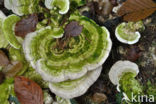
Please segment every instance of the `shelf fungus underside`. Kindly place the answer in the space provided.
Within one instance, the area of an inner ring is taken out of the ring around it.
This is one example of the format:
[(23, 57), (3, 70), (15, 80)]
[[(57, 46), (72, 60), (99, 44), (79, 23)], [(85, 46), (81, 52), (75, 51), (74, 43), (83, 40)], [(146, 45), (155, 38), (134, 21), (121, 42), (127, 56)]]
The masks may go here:
[(80, 96), (84, 94), (93, 83), (97, 80), (100, 75), (102, 68), (102, 66), (100, 66), (100, 67), (96, 69), (93, 71), (88, 72), (86, 75), (78, 79), (74, 80), (70, 80), (62, 82), (56, 83), (49, 83), (49, 87), (51, 91), (55, 93), (57, 95), (63, 98), (69, 99), (72, 98)]

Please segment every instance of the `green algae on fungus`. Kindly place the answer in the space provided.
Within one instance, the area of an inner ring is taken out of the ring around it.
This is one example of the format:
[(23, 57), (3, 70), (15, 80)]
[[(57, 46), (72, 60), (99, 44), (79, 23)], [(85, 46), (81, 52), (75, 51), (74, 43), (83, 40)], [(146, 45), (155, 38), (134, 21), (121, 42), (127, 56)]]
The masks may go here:
[(131, 102), (132, 94), (133, 92), (133, 96), (138, 96), (138, 94), (143, 94), (143, 88), (137, 80), (135, 79), (136, 75), (136, 74), (129, 72), (128, 72), (124, 74), (121, 78), (119, 82), (120, 86), (119, 86), (122, 92), (124, 92), (126, 97), (128, 97), (128, 99), (124, 99), (127, 100), (129, 99)]
[(103, 64), (107, 58), (111, 49), (112, 44), (110, 39), (108, 30), (104, 27), (99, 26), (94, 22), (86, 17), (77, 15), (71, 15), (70, 20), (71, 21), (77, 21), (81, 25), (84, 27), (82, 32), (80, 36), (75, 37), (71, 37), (69, 43), (68, 42), (69, 48), (65, 49), (59, 50), (56, 48), (56, 40), (54, 37), (53, 30), (49, 27), (44, 28), (32, 33), (28, 34), (25, 39), (23, 45), (23, 47), (25, 54), (26, 59), (30, 62), (33, 68), (41, 75), (44, 80), (52, 82), (59, 82), (71, 79), (71, 80), (79, 78), (83, 76), (89, 71), (93, 70), (97, 68)]
[(6, 48), (8, 45), (9, 44), (7, 40), (5, 39), (4, 34), (2, 28), (2, 23), (5, 18), (6, 18), (5, 14), (1, 11), (0, 12), (0, 48)]
[(9, 9), (7, 10), (12, 10), (12, 12), (20, 16), (21, 16), (34, 13), (38, 12), (40, 8), (39, 5), (39, 1), (41, 0), (4, 0), (4, 4), (5, 8)]
[(49, 83), (49, 87), (52, 92), (56, 94), (56, 95), (66, 99), (69, 99), (77, 97), (83, 95), (93, 83), (97, 80), (100, 75), (102, 70), (102, 66), (100, 66), (100, 67), (94, 70), (89, 72), (85, 75), (82, 77), (78, 79), (72, 80), (68, 80), (63, 82), (55, 83)]
[(54, 7), (59, 8), (59, 13), (62, 14), (66, 14), (68, 12), (70, 5), (70, 1), (68, 0), (45, 0), (45, 6), (49, 9), (54, 9)]
[(5, 38), (10, 44), (11, 46), (17, 49), (19, 49), (21, 46), (21, 44), (19, 40), (20, 36), (19, 38), (15, 36), (15, 25), (20, 19), (21, 18), (13, 14), (4, 19), (2, 24), (2, 28)]
[(129, 61), (119, 61), (115, 63), (110, 70), (109, 74), (109, 78), (114, 85), (117, 85), (117, 89), (120, 93), (122, 90), (124, 97), (123, 99), (127, 100), (125, 101), (130, 101), (132, 92), (134, 95), (137, 94), (141, 94), (142, 92), (142, 87), (139, 83), (135, 78), (139, 72), (138, 66), (134, 63)]
[(139, 31), (143, 31), (145, 28), (142, 21), (141, 21), (134, 23), (135, 22), (130, 22), (126, 23), (124, 22), (117, 26), (116, 31), (115, 29), (115, 34), (118, 40), (123, 43), (128, 44), (134, 44), (138, 42), (141, 36), (141, 33), (140, 35)]

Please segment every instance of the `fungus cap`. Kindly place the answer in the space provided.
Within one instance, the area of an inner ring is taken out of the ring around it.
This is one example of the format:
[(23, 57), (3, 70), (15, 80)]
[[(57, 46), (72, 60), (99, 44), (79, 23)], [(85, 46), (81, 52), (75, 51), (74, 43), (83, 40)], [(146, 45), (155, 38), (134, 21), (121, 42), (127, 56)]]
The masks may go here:
[(129, 27), (126, 27), (127, 23), (120, 23), (122, 24), (118, 25), (115, 31), (115, 35), (118, 40), (123, 43), (128, 44), (134, 44), (138, 42), (141, 36), (141, 34), (137, 31), (133, 31), (133, 32), (127, 29)]
[(38, 11), (39, 7), (39, 1), (41, 0), (4, 0), (4, 4), (5, 8), (9, 9), (7, 10), (12, 10), (12, 12), (20, 16), (27, 15), (27, 14), (31, 14)]
[(137, 75), (139, 72), (139, 70), (138, 65), (132, 62), (128, 61), (119, 61), (115, 63), (111, 68), (109, 72), (109, 78), (114, 85), (119, 85), (119, 81), (123, 74), (127, 72), (131, 72)]
[(2, 24), (2, 28), (5, 38), (10, 44), (11, 46), (17, 49), (19, 49), (21, 46), (21, 44), (16, 37), (15, 32), (15, 25), (20, 19), (21, 18), (13, 14), (9, 16), (4, 19)]
[(6, 48), (8, 45), (9, 44), (7, 40), (5, 39), (4, 34), (2, 28), (2, 24), (4, 20), (6, 17), (4, 13), (0, 10), (0, 48)]
[(49, 9), (54, 9), (54, 7), (58, 7), (60, 9), (59, 12), (61, 14), (66, 14), (68, 12), (70, 5), (70, 1), (68, 0), (45, 0), (45, 6)]
[[(41, 75), (44, 80), (51, 82), (61, 82), (69, 79), (72, 80), (77, 79), (83, 76), (89, 71), (93, 70), (97, 68), (103, 64), (109, 55), (109, 53), (111, 49), (112, 44), (110, 38), (108, 30), (104, 27), (99, 26), (94, 22), (86, 17), (82, 16), (75, 16), (75, 15), (69, 20), (74, 20), (80, 22), (80, 24), (84, 27), (82, 32), (81, 35), (80, 35), (76, 37), (72, 37), (68, 43), (70, 48), (69, 48), (62, 50), (57, 50), (59, 49), (54, 47), (56, 47), (56, 40), (54, 36), (60, 36), (58, 35), (54, 35), (53, 29), (49, 27), (43, 28), (41, 30), (34, 32), (30, 33), (26, 36), (24, 41), (23, 44), (23, 48), (25, 55), (26, 59), (30, 62), (33, 68)], [(88, 40), (85, 39), (87, 38)]]

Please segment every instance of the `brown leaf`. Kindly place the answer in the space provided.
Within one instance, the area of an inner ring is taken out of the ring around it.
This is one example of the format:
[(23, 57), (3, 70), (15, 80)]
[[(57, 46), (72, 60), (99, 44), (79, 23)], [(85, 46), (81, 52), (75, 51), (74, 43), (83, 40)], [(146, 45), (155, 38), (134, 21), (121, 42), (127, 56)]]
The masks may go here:
[(156, 3), (152, 0), (127, 0), (127, 1), (123, 3), (122, 7), (119, 9), (118, 14), (118, 15), (123, 16), (125, 17), (123, 17), (125, 21), (132, 21), (134, 22), (144, 19), (149, 16), (156, 11)]
[(42, 90), (39, 85), (34, 82), (31, 80), (29, 80), (29, 79), (22, 76), (17, 77), (15, 78), (14, 87), (15, 92), (18, 99), (21, 104), (43, 104), (43, 94)]
[(80, 24), (76, 21), (71, 21), (70, 23), (66, 25), (65, 30), (65, 36), (75, 36), (73, 37), (80, 35), (82, 31), (83, 27), (84, 26), (78, 25)]
[(20, 71), (23, 67), (23, 66), (22, 62), (18, 61), (13, 61), (15, 62), (10, 62), (12, 63), (8, 65), (3, 69), (3, 73), (4, 73), (6, 77), (15, 77), (16, 76), (19, 71), (20, 73)]
[(10, 62), (8, 58), (5, 53), (1, 50), (0, 51), (0, 66), (4, 66), (3, 67), (8, 65)]
[(107, 100), (107, 96), (105, 94), (101, 93), (95, 93), (93, 96), (93, 101), (99, 104)]
[(38, 18), (36, 14), (31, 14), (33, 15), (30, 15), (26, 18), (21, 19), (20, 21), (16, 23), (15, 29), (15, 33), (16, 35), (21, 37), (24, 38), (28, 33), (33, 32), (36, 30), (36, 26), (38, 22)]

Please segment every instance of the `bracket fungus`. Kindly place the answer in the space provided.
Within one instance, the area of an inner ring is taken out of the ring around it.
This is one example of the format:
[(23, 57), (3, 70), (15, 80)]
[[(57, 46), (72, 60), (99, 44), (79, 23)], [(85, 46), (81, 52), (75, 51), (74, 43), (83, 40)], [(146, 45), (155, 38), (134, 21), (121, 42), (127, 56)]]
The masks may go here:
[(93, 83), (97, 80), (100, 75), (102, 68), (102, 66), (100, 66), (100, 67), (94, 70), (87, 73), (87, 74), (80, 78), (75, 80), (70, 80), (62, 82), (56, 83), (49, 83), (49, 87), (51, 90), (53, 92), (57, 95), (63, 98), (69, 99), (83, 95)]
[(53, 104), (72, 104), (70, 100), (68, 99), (64, 99), (58, 96), (56, 96), (56, 102), (53, 102)]
[(9, 44), (7, 40), (5, 39), (4, 34), (2, 28), (2, 23), (5, 18), (6, 18), (5, 14), (1, 11), (0, 12), (0, 48), (6, 48), (8, 45)]
[(15, 25), (20, 19), (21, 18), (13, 14), (7, 17), (3, 20), (2, 28), (5, 38), (10, 44), (11, 46), (17, 49), (18, 49), (22, 46), (21, 45), (18, 39), (15, 35)]
[[(35, 68), (38, 73), (42, 76), (44, 80), (52, 82), (59, 82), (64, 81), (69, 79), (73, 80), (81, 77), (87, 73), (87, 71), (93, 70), (97, 68), (103, 64), (108, 56), (111, 49), (111, 45), (112, 45), (109, 35), (109, 33), (107, 29), (103, 27), (102, 28), (96, 24), (91, 20), (85, 17), (81, 16), (72, 15), (70, 18), (71, 21), (75, 20), (79, 22), (84, 27), (82, 32), (81, 35), (80, 35), (76, 37), (72, 37), (70, 43), (69, 41), (69, 45), (72, 44), (72, 47), (71, 47), (67, 49), (60, 50), (56, 48), (56, 41), (55, 37), (56, 37), (52, 29), (49, 27), (44, 28), (36, 32), (33, 32), (27, 35), (25, 39), (23, 44), (23, 48), (25, 55), (26, 59), (30, 62), (33, 68)], [(89, 41), (86, 40), (87, 37)]]
[(9, 9), (7, 10), (12, 10), (12, 12), (20, 16), (21, 16), (37, 12), (39, 9), (39, 1), (41, 0), (4, 0), (4, 4), (5, 8)]
[[(64, 32), (54, 32), (54, 30), (49, 26), (41, 29), (35, 32), (30, 33), (26, 36), (24, 41), (23, 44), (23, 48), (25, 55), (26, 59), (30, 62), (33, 68), (41, 75), (44, 80), (50, 82), (49, 86), (52, 92), (56, 93), (55, 94), (64, 98), (71, 98), (79, 96), (85, 93), (90, 86), (94, 83), (100, 74), (101, 70), (101, 65), (104, 63), (108, 56), (111, 49), (112, 44), (110, 38), (108, 30), (104, 27), (100, 27), (94, 22), (86, 17), (75, 14), (72, 14), (69, 19), (71, 21), (77, 21), (83, 28), (82, 33), (78, 36), (70, 37), (68, 43), (67, 41), (67, 46), (69, 46), (64, 49), (62, 49), (56, 48), (57, 44), (57, 38), (60, 38)], [(73, 86), (77, 85), (78, 83), (79, 87), (73, 87)], [(55, 34), (58, 33), (60, 34)]]
[[(63, 97), (57, 99), (57, 104), (70, 104), (69, 99), (77, 97), (83, 95), (93, 83), (97, 80), (101, 73), (103, 64), (106, 60), (111, 50), (112, 44), (109, 31), (104, 27), (97, 24), (92, 20), (84, 16), (81, 16), (78, 11), (72, 8), (71, 9), (72, 12), (66, 15), (65, 14), (69, 11), (69, 7), (76, 6), (82, 6), (85, 1), (83, 0), (45, 0), (45, 7), (47, 8), (42, 7), (40, 8), (39, 0), (5, 0), (4, 3), (6, 8), (13, 11), (16, 14), (12, 14), (6, 17), (0, 13), (0, 17), (5, 17), (2, 21), (2, 30), (5, 38), (9, 44), (8, 50), (9, 54), (10, 62), (14, 61), (22, 67), (22, 71), (21, 68), (13, 73), (15, 75), (10, 75), (10, 72), (15, 71), (10, 69), (14, 69), (14, 67), (8, 65), (9, 69), (3, 72), (9, 73), (9, 77), (11, 76), (22, 75), (27, 77), (39, 84), (43, 88), (49, 88), (56, 96)], [(33, 31), (24, 31), (22, 30), (28, 27), (31, 28), (32, 18), (25, 18), (28, 17), (34, 16), (36, 21), (34, 26)], [(40, 13), (44, 15), (42, 19), (38, 18), (37, 13)], [(22, 38), (20, 37), (23, 32), (25, 34)], [(62, 102), (62, 98), (63, 98), (66, 99)], [(28, 23), (27, 20), (31, 20)], [(42, 9), (40, 12), (39, 9)], [(43, 12), (48, 11), (45, 13)]]
[(132, 91), (134, 95), (136, 94), (137, 96), (138, 92), (140, 95), (142, 92), (142, 86), (140, 84), (135, 78), (138, 74), (139, 73), (139, 69), (137, 65), (135, 63), (128, 61), (119, 61), (115, 63), (110, 70), (109, 74), (109, 78), (114, 85), (117, 85), (117, 89), (119, 92), (123, 92), (124, 97), (123, 99), (127, 101), (130, 101), (132, 94), (131, 95)]
[(139, 69), (137, 65), (135, 63), (128, 61), (119, 61), (115, 63), (110, 70), (109, 74), (109, 78), (114, 85), (118, 85), (121, 77), (123, 77), (121, 76), (128, 72), (132, 72), (133, 73), (137, 76), (138, 72), (139, 74)]
[(134, 44), (138, 42), (141, 36), (140, 32), (138, 31), (143, 31), (145, 28), (142, 21), (141, 21), (134, 23), (135, 22), (130, 22), (126, 23), (124, 22), (118, 25), (115, 31), (115, 35), (118, 40), (123, 43), (128, 44)]
[(45, 0), (45, 5), (48, 9), (52, 9), (56, 8), (54, 7), (59, 8), (59, 13), (62, 14), (66, 14), (68, 12), (70, 5), (70, 1), (68, 0)]

